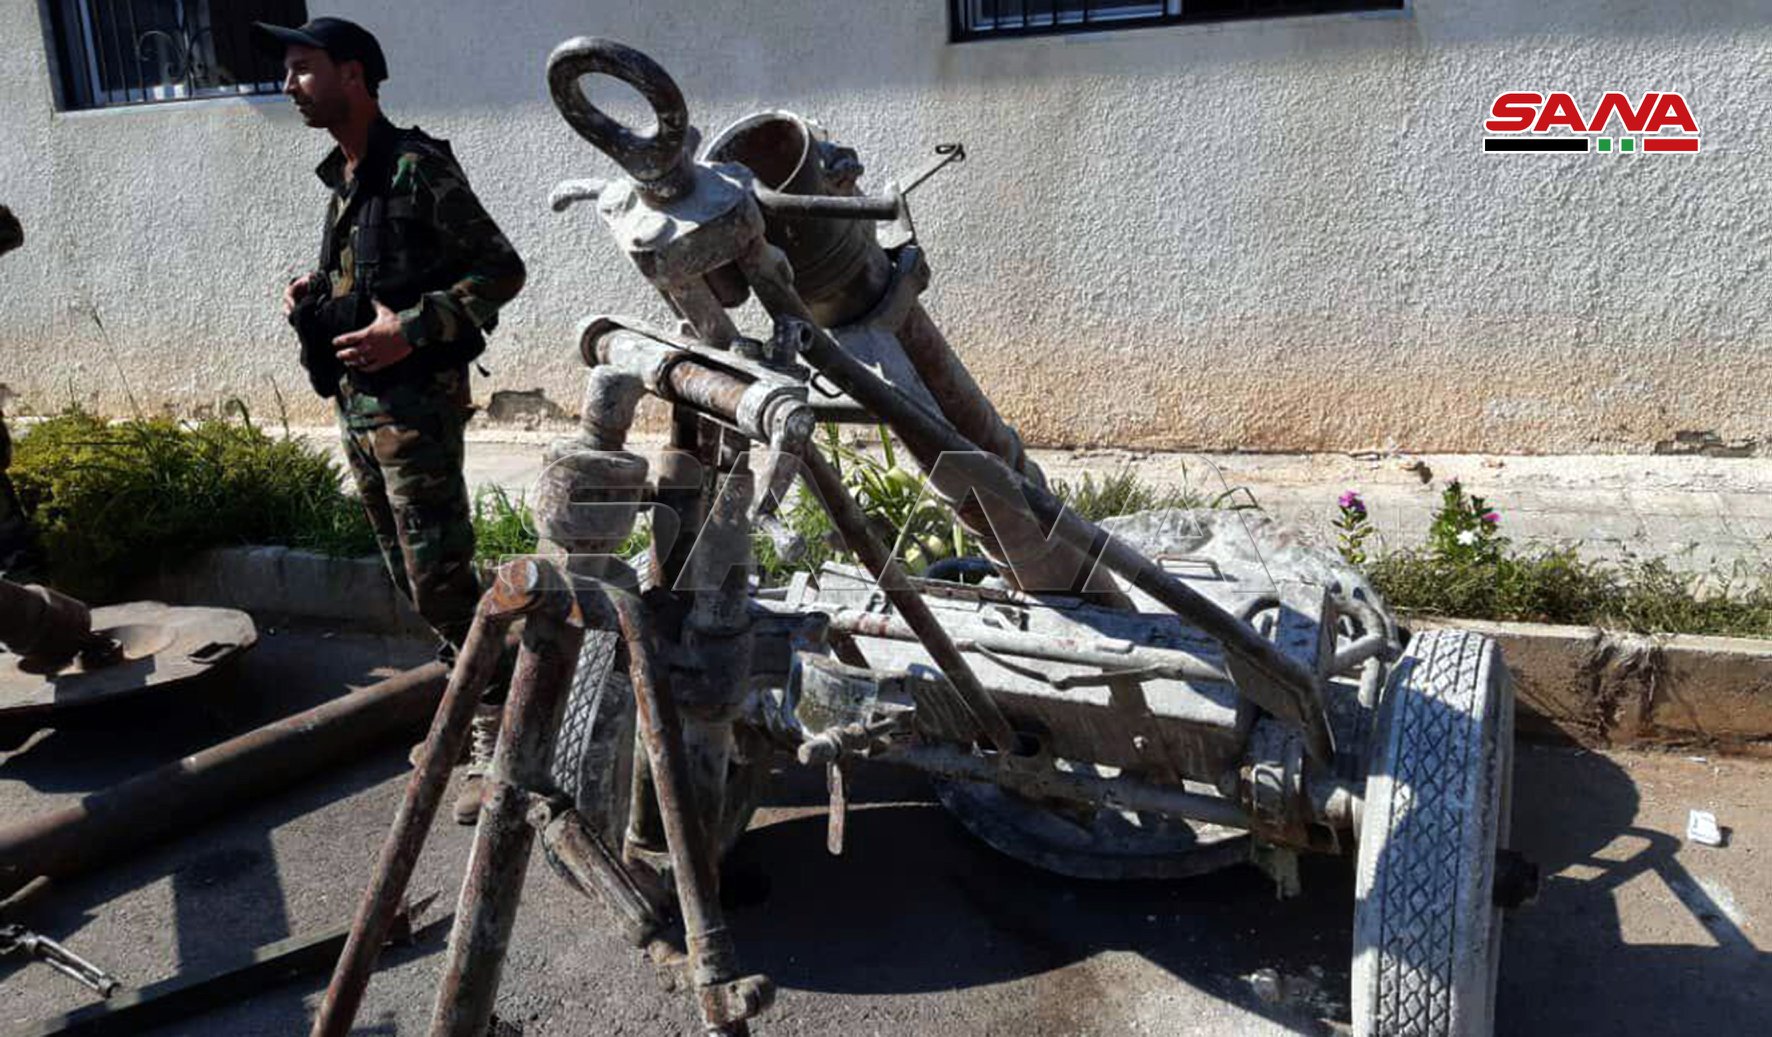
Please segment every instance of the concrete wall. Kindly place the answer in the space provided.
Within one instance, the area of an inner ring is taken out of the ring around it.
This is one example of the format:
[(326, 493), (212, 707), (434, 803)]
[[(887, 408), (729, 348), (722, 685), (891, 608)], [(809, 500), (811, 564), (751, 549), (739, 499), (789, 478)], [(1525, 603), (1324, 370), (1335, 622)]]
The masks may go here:
[[(680, 78), (696, 121), (710, 132), (753, 108), (789, 107), (819, 120), (865, 156), (874, 183), (919, 164), (937, 141), (962, 140), (973, 159), (921, 191), (915, 213), (937, 273), (930, 307), (1003, 409), (1036, 443), (1304, 450), (1398, 446), (1412, 450), (1646, 451), (1682, 430), (1772, 442), (1767, 139), (1772, 141), (1772, 0), (1419, 2), (1402, 15), (1320, 17), (948, 45), (944, 2), (490, 0), (424, 5), (362, 0), (309, 7), (359, 18), (382, 35), (394, 73), (383, 98), (393, 117), (453, 139), (478, 190), (530, 263), (533, 278), (494, 341), (477, 393), (539, 387), (572, 411), (579, 385), (570, 327), (585, 312), (661, 309), (585, 207), (557, 217), (543, 203), (555, 180), (613, 168), (569, 131), (547, 102), (541, 67), (551, 46), (572, 34), (614, 35), (649, 51)], [(304, 388), (276, 302), (281, 283), (315, 252), (323, 190), (310, 172), (329, 144), (277, 100), (199, 102), (125, 111), (55, 114), (36, 0), (0, 0), (0, 94), (0, 193), (27, 224), (26, 250), (0, 261), (0, 378), (27, 408), (54, 409), (71, 396), (126, 413), (126, 387), (143, 408), (195, 412), (233, 395), (273, 410), (275, 385), (298, 420), (322, 415)], [(1478, 149), (1488, 102), (1502, 90), (1683, 90), (1704, 133), (1700, 156), (1484, 156)]]

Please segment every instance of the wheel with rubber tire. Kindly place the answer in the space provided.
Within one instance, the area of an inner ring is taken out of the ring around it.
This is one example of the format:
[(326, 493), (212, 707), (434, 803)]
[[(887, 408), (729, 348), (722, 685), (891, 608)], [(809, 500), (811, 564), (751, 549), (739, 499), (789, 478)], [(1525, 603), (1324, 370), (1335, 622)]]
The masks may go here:
[(1506, 846), (1511, 807), (1513, 696), (1511, 681), (1494, 641), (1469, 631), (1437, 630), (1417, 634), (1393, 671), (1380, 707), (1360, 826), (1355, 908), (1352, 1007), (1354, 1030), (1359, 1037), (1459, 1037), (1491, 1034), (1502, 921), (1494, 892), (1497, 852)]
[[(555, 787), (572, 801), (580, 817), (614, 846), (618, 846), (628, 825), (635, 749), (635, 702), (631, 682), (625, 670), (626, 652), (617, 635), (591, 630), (585, 637), (556, 741), (552, 770)], [(720, 832), (722, 852), (729, 849), (747, 827), (766, 786), (769, 774), (770, 748), (765, 738), (747, 725), (734, 725), (734, 745), (728, 767), (724, 808), (714, 830)]]

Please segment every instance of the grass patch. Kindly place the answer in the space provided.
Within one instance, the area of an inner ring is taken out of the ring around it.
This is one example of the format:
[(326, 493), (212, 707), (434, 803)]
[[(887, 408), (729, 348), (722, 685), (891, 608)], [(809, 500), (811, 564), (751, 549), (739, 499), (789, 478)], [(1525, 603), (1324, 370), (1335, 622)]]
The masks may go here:
[(1098, 479), (1091, 473), (1085, 472), (1080, 481), (1056, 480), (1051, 485), (1052, 492), (1081, 517), (1093, 522), (1142, 511), (1161, 509), (1205, 509), (1260, 510), (1260, 505), (1246, 487), (1230, 488), (1216, 494), (1203, 493), (1185, 482), (1179, 487), (1159, 488), (1143, 481), (1130, 466)]
[(191, 425), (167, 419), (138, 419), (113, 423), (76, 408), (37, 424), (15, 444), (11, 474), (24, 508), (31, 514), (47, 556), (51, 581), (61, 590), (95, 601), (109, 600), (167, 557), (228, 544), (282, 544), (341, 555), (373, 552), (376, 544), (360, 505), (343, 492), (341, 475), (331, 459), (298, 440), (267, 436), (241, 407), (238, 420), (210, 420)]
[(538, 539), (532, 512), (521, 493), (514, 498), (503, 488), (493, 484), (480, 487), (473, 500), (472, 519), (475, 532), (476, 561), (495, 564), (508, 557), (535, 553)]
[(1772, 636), (1772, 567), (1762, 565), (1757, 573), (1744, 567), (1728, 573), (1689, 574), (1675, 571), (1665, 559), (1628, 557), (1613, 562), (1582, 559), (1572, 548), (1535, 547), (1502, 551), (1489, 558), (1451, 557), (1428, 550), (1392, 552), (1367, 563), (1368, 574), (1392, 608), (1447, 617), (1592, 626), (1642, 633), (1681, 633), (1726, 636)]

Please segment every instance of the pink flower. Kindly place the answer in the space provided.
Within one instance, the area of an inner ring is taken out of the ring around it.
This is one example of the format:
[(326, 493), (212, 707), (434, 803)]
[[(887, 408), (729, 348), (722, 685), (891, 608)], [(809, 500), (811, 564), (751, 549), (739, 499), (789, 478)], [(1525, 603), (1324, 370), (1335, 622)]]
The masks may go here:
[(1338, 499), (1338, 505), (1344, 511), (1352, 512), (1362, 516), (1366, 514), (1366, 507), (1358, 492), (1350, 490), (1343, 493)]
[(1499, 512), (1491, 510), (1481, 516), (1481, 521), (1487, 524), (1493, 525), (1498, 523), (1501, 516)]

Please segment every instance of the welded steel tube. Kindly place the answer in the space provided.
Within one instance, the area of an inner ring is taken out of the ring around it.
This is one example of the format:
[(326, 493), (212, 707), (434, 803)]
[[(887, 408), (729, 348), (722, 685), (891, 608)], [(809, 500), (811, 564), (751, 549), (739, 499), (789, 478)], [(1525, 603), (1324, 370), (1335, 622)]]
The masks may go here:
[[(1141, 671), (1140, 675), (1166, 679), (1227, 682), (1232, 678), (1207, 659), (1180, 650), (1134, 645), (1123, 651), (1106, 650), (1081, 643), (1077, 639), (1005, 630), (970, 629), (954, 637), (955, 645), (963, 651), (977, 648), (1031, 658), (1100, 668), (1106, 673)], [(919, 641), (916, 633), (900, 617), (840, 608), (830, 614), (830, 632), (901, 641)]]
[(434, 702), (432, 727), (354, 920), (351, 936), (342, 952), (313, 1025), (311, 1037), (344, 1037), (350, 1030), (383, 944), (396, 916), (448, 782), (449, 775), (466, 742), (474, 709), (498, 668), (504, 648), (504, 634), (516, 617), (537, 605), (546, 570), (534, 560), (519, 560), (503, 567), (493, 588), (482, 598), (440, 704)]
[(584, 627), (548, 610), (534, 613), (527, 622), (493, 761), (486, 779), (486, 791), (451, 934), (448, 958), (435, 1002), (430, 1032), (433, 1037), (479, 1037), (488, 1033), (503, 967), (536, 832), (529, 822), (529, 791), (550, 787), (552, 751), (585, 634)]
[(896, 336), (924, 385), (942, 409), (943, 414), (965, 438), (997, 456), (1035, 483), (1045, 487), (1044, 476), (1028, 457), (1018, 434), (1000, 415), (989, 398), (979, 387), (968, 369), (919, 302), (912, 304)]
[[(739, 1037), (749, 1032), (743, 1017), (732, 1018), (724, 994), (728, 985), (740, 981), (735, 949), (720, 908), (715, 874), (716, 854), (697, 810), (691, 764), (684, 747), (681, 719), (664, 671), (655, 665), (652, 633), (641, 601), (631, 595), (612, 591), (610, 595), (628, 651), (630, 675), (635, 697), (638, 730), (648, 758), (660, 816), (669, 849), (690, 967), (703, 1020), (709, 1032)], [(768, 1002), (767, 988), (760, 990), (761, 1003)]]
[(1014, 732), (1003, 713), (990, 697), (947, 632), (918, 593), (891, 552), (870, 530), (865, 516), (831, 465), (813, 448), (804, 454), (803, 472), (848, 547), (856, 553), (904, 621), (914, 631), (988, 741), (999, 750), (1011, 753), (1017, 747)]
[(78, 803), (0, 827), (0, 897), (11, 894), (38, 876), (67, 877), (125, 858), (133, 850), (168, 839), (226, 810), (285, 790), (292, 784), (340, 760), (349, 759), (390, 734), (420, 728), (435, 710), (449, 673), (441, 663), (430, 663), (244, 734), (84, 798)]
[[(844, 392), (891, 425), (918, 458), (929, 463), (944, 453), (964, 453), (994, 459), (1049, 533), (1080, 550), (1222, 643), (1230, 653), (1278, 690), (1278, 696), (1250, 682), (1239, 682), (1239, 688), (1264, 707), (1301, 725), (1312, 757), (1326, 764), (1333, 756), (1332, 740), (1312, 673), (1254, 630), (1248, 623), (1230, 614), (1125, 543), (1068, 509), (1058, 498), (961, 436), (949, 423), (890, 386), (848, 354), (822, 330), (815, 327), (801, 355)], [(784, 301), (772, 298), (763, 300), (768, 305)]]
[(1242, 829), (1255, 827), (1246, 811), (1233, 800), (1155, 784), (1127, 776), (1108, 778), (1086, 773), (1047, 768), (1035, 770), (996, 764), (981, 756), (953, 746), (935, 743), (901, 748), (875, 758), (881, 762), (895, 764), (944, 777), (991, 783), (1034, 798), (1056, 798), (1103, 808), (1133, 812), (1153, 813)]

